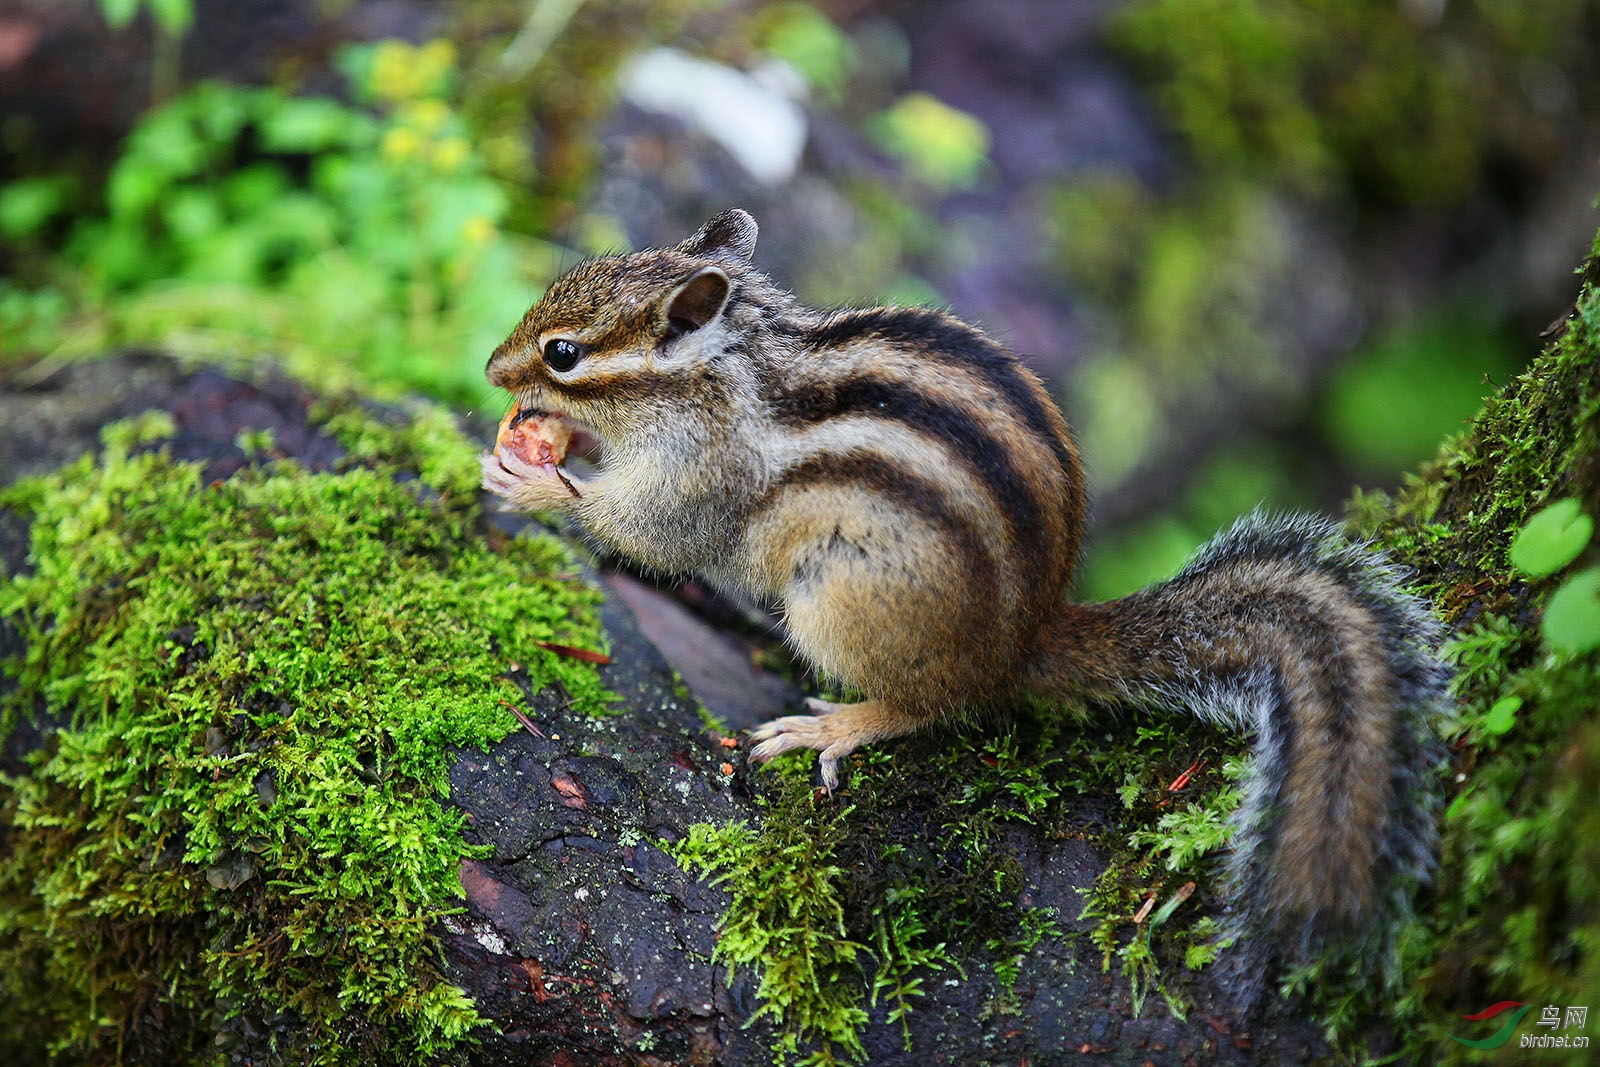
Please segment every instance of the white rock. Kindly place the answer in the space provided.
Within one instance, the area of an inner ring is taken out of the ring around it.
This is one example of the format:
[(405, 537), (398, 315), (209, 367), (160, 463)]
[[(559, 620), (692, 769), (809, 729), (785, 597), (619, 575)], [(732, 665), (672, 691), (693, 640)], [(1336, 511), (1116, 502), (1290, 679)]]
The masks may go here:
[(797, 170), (807, 138), (806, 114), (797, 102), (775, 89), (778, 81), (770, 76), (760, 79), (721, 64), (663, 46), (630, 58), (618, 78), (623, 97), (638, 108), (678, 119), (720, 144), (757, 182), (775, 187), (789, 180)]

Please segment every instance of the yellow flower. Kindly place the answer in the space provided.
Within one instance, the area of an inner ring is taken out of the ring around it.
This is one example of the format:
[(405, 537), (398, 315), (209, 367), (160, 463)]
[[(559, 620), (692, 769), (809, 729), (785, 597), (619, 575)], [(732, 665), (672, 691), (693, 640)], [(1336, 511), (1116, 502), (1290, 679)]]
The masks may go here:
[(434, 167), (441, 172), (451, 172), (459, 169), (469, 156), (470, 147), (467, 141), (460, 137), (449, 137), (441, 140), (434, 145), (431, 156)]
[(456, 62), (456, 50), (453, 42), (447, 39), (436, 39), (421, 47), (416, 53), (416, 75), (425, 92), (436, 93), (441, 92), (443, 79), (454, 69)]
[(405, 106), (399, 115), (402, 121), (424, 134), (436, 133), (449, 119), (451, 112), (447, 105), (437, 99), (423, 99), (411, 103)]
[(373, 91), (385, 99), (398, 101), (415, 96), (421, 87), (417, 49), (401, 40), (385, 40), (376, 47), (371, 77)]
[(404, 127), (392, 127), (385, 133), (382, 142), (381, 151), (384, 158), (391, 161), (405, 161), (416, 157), (419, 153), (422, 143), (420, 136), (414, 130)]
[(467, 219), (463, 226), (462, 236), (466, 243), (473, 245), (482, 245), (488, 243), (496, 234), (495, 224), (485, 215), (473, 215)]

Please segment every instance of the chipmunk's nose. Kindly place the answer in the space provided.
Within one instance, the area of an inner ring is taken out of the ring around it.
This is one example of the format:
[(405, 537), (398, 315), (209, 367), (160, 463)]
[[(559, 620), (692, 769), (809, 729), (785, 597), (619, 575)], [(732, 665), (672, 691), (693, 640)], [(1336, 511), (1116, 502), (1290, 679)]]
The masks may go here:
[(510, 388), (509, 380), (511, 346), (507, 343), (502, 343), (494, 349), (486, 366), (486, 376), (492, 385), (502, 388)]
[(513, 392), (517, 392), (531, 383), (531, 376), (528, 372), (533, 361), (532, 354), (525, 345), (509, 340), (500, 345), (493, 351), (486, 367), (486, 376), (491, 385)]

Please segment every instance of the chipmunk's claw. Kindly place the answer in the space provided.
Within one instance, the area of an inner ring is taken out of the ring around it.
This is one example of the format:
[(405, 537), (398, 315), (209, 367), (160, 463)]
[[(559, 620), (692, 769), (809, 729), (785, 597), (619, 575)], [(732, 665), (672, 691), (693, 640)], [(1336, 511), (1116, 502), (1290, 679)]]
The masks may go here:
[(523, 481), (517, 475), (503, 466), (499, 458), (494, 453), (485, 451), (479, 455), (482, 478), (481, 485), (483, 489), (504, 496), (508, 495)]
[(563, 472), (557, 464), (529, 462), (510, 449), (496, 453), (486, 452), (479, 454), (483, 488), (504, 498), (512, 508), (525, 511), (546, 509), (559, 510), (571, 500), (581, 498), (585, 484)]
[(862, 742), (840, 718), (832, 718), (833, 713), (844, 706), (811, 698), (806, 704), (813, 714), (782, 717), (765, 723), (751, 731), (750, 738), (756, 743), (749, 753), (749, 761), (754, 765), (759, 765), (785, 752), (801, 749), (812, 749), (819, 752), (819, 769), (823, 785), (830, 794), (839, 786), (839, 761), (857, 748)]

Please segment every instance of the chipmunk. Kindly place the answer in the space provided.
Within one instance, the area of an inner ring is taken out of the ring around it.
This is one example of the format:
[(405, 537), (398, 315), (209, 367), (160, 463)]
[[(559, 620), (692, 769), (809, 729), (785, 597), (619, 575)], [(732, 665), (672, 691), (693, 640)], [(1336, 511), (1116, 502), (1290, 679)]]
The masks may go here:
[(860, 747), (1021, 697), (1187, 707), (1202, 717), (1258, 735), (1235, 842), (1232, 876), (1245, 916), (1309, 940), (1368, 921), (1400, 876), (1425, 878), (1435, 841), (1428, 775), (1440, 753), (1429, 723), (1444, 708), (1447, 673), (1433, 654), (1437, 627), (1392, 566), (1321, 519), (1249, 517), (1210, 543), (1173, 579), (1106, 604), (1068, 600), (1086, 508), (1083, 478), (1069, 428), (1038, 379), (994, 339), (948, 313), (916, 306), (812, 311), (752, 266), (757, 223), (737, 208), (718, 215), (676, 247), (587, 260), (556, 281), (488, 361), (488, 380), (516, 397), (507, 427), (529, 419), (561, 426), (596, 462), (592, 477), (574, 476), (541, 444), (542, 462), (517, 447), (482, 456), (483, 485), (519, 509), (561, 512), (598, 542), (656, 573), (696, 574), (776, 603), (794, 647), (819, 670), (866, 696), (856, 704), (809, 700), (809, 714), (781, 717), (752, 731), (754, 764), (796, 748), (818, 750), (822, 783), (837, 787), (839, 760)]

